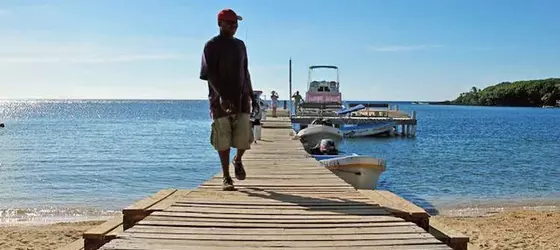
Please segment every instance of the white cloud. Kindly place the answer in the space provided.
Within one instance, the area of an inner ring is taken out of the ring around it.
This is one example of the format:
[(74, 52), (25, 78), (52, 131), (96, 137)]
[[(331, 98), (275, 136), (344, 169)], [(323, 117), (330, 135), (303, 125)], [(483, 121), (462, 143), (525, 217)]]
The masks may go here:
[(189, 55), (183, 48), (176, 46), (169, 46), (169, 43), (141, 44), (128, 42), (122, 43), (121, 41), (101, 42), (77, 42), (73, 41), (57, 42), (42, 41), (37, 39), (12, 37), (0, 37), (0, 64), (26, 64), (57, 63), (79, 64), (88, 63), (123, 63), (141, 61), (154, 61), (175, 60), (190, 59)]
[(370, 50), (378, 52), (393, 52), (412, 51), (425, 50), (429, 49), (440, 48), (446, 47), (442, 45), (390, 45), (388, 46), (373, 46), (369, 47)]

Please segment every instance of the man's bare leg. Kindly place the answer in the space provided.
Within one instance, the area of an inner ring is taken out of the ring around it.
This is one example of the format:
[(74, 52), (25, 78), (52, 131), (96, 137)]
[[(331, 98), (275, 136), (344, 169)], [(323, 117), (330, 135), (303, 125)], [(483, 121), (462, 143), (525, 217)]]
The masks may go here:
[(244, 180), (246, 177), (246, 173), (244, 169), (244, 167), (242, 163), (242, 157), (246, 150), (238, 150), (240, 149), (236, 150), (236, 156), (235, 154), (232, 164), (233, 162), (235, 173), (235, 175), (238, 180)]
[(242, 157), (244, 154), (246, 150), (238, 150), (237, 149), (236, 154), (234, 158), (235, 161), (240, 161), (238, 162), (242, 161)]
[(230, 149), (228, 148), (227, 150), (221, 151), (218, 152), (220, 159), (222, 167), (223, 177), (223, 190), (226, 191), (231, 191), (235, 190), (229, 171), (229, 161)]

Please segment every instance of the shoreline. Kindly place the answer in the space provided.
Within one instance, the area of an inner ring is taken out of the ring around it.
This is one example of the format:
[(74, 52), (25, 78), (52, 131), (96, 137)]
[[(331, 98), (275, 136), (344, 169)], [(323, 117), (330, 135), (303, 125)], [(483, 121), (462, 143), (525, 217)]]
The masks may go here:
[(434, 208), (439, 212), (435, 215), (461, 217), (471, 217), (491, 215), (496, 213), (520, 210), (541, 211), (560, 211), (560, 199), (555, 197), (543, 197), (541, 198), (521, 198), (517, 200), (514, 198), (508, 200), (502, 199), (474, 200), (459, 202), (450, 201), (440, 202), (434, 202)]
[[(526, 211), (560, 212), (560, 199), (553, 197), (544, 197), (536, 199), (519, 199), (514, 201), (502, 199), (486, 200), (474, 200), (458, 202), (453, 200), (439, 201), (430, 202), (427, 207), (420, 206), (434, 216), (459, 217), (480, 217), (493, 215), (498, 213), (523, 210)], [(4, 208), (0, 209), (0, 227), (7, 226), (29, 225), (33, 226), (46, 225), (50, 224), (92, 221), (104, 221), (122, 213), (120, 209), (111, 209), (63, 207), (50, 208), (14, 208), (10, 209)], [(430, 211), (436, 211), (432, 214)]]

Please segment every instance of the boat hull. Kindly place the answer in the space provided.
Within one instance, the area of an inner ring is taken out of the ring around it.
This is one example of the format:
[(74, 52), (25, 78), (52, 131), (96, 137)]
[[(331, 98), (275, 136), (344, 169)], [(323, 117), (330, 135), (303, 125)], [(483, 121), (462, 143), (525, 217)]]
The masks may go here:
[(328, 159), (320, 160), (321, 165), (325, 167), (342, 179), (357, 189), (364, 189), (371, 190), (376, 189), (380, 177), (386, 168), (386, 164), (384, 160), (374, 158), (367, 156), (351, 155), (347, 156), (337, 157)]
[(309, 125), (308, 127), (299, 131), (297, 135), (306, 150), (317, 147), (323, 139), (330, 139), (334, 141), (336, 149), (339, 145), (343, 138), (343, 133), (338, 129), (333, 127), (321, 125)]
[(392, 122), (385, 124), (373, 124), (357, 125), (353, 126), (343, 127), (341, 131), (343, 132), (344, 137), (352, 138), (353, 137), (361, 137), (374, 136), (393, 132), (396, 125), (397, 124)]

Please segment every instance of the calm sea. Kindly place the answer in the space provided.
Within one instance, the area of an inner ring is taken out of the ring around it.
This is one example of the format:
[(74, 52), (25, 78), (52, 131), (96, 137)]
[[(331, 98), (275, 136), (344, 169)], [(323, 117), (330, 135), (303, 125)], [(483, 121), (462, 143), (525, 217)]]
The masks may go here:
[[(57, 220), (111, 215), (135, 201), (165, 188), (194, 188), (219, 171), (219, 161), (209, 142), (209, 130), (210, 122), (207, 101), (166, 101), (36, 100), (32, 101), (0, 101), (0, 118), (7, 126), (0, 129), (0, 222)], [(381, 178), (380, 189), (390, 190), (436, 213), (446, 209), (469, 208), (506, 203), (512, 205), (557, 205), (560, 199), (560, 109), (438, 106), (426, 105), (409, 105), (401, 103), (399, 109), (418, 112), (417, 138), (366, 138), (346, 140), (343, 144), (343, 150), (382, 158), (388, 160), (388, 168)]]

